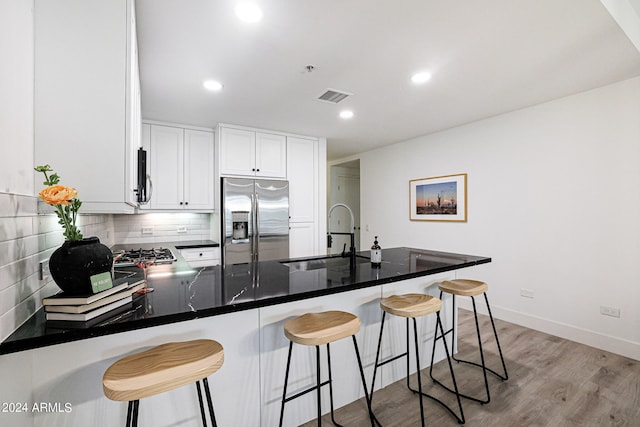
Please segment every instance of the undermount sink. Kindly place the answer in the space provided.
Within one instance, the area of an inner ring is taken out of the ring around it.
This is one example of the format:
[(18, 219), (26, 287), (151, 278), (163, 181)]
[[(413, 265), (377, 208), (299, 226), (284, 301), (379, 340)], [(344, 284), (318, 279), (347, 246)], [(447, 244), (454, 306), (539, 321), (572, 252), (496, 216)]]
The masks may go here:
[[(339, 270), (348, 269), (350, 266), (350, 257), (344, 257), (337, 255), (319, 258), (315, 258), (293, 261), (283, 261), (280, 263), (288, 267), (289, 267), (291, 271), (304, 271), (320, 269), (335, 269)], [(369, 258), (364, 256), (356, 255), (356, 265), (370, 262)]]

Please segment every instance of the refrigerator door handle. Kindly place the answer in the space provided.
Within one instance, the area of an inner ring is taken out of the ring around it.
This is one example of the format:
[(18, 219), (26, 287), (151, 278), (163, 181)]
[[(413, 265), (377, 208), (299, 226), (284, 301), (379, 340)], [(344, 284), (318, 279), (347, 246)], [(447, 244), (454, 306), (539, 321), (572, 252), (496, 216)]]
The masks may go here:
[(260, 235), (258, 222), (260, 217), (259, 216), (259, 197), (257, 193), (255, 195), (255, 206), (254, 210), (255, 214), (255, 223), (254, 221), (255, 226), (254, 230), (256, 230), (254, 233), (255, 262), (259, 262), (259, 241)]

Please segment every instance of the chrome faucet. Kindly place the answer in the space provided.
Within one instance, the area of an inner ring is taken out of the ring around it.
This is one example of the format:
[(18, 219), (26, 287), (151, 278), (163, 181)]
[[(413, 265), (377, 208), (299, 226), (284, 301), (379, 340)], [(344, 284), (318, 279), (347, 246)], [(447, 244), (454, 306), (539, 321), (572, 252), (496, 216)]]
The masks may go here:
[(332, 234), (341, 235), (350, 235), (350, 249), (349, 253), (345, 253), (345, 249), (343, 246), (342, 256), (345, 257), (349, 254), (350, 260), (350, 266), (352, 269), (355, 265), (356, 252), (355, 243), (355, 218), (352, 210), (345, 204), (341, 203), (337, 203), (330, 207), (328, 214), (328, 222), (330, 227), (331, 221), (331, 215), (333, 210), (338, 207), (343, 207), (348, 210), (351, 219), (350, 228), (348, 233), (344, 232), (333, 232), (329, 230), (327, 232), (327, 247), (331, 249), (332, 243)]

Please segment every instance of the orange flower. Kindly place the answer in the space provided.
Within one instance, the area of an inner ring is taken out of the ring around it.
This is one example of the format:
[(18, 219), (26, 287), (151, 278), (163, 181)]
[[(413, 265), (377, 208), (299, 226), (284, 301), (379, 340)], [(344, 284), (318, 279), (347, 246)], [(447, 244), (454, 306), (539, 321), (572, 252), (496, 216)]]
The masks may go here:
[(41, 190), (39, 194), (40, 198), (46, 203), (50, 205), (71, 205), (71, 200), (77, 197), (77, 189), (69, 187), (60, 185), (52, 185)]

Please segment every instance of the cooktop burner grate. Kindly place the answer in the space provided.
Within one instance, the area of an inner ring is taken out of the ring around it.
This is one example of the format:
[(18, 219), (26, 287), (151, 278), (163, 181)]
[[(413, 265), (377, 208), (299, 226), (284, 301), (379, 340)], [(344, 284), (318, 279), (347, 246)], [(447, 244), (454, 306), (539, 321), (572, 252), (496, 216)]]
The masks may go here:
[(122, 267), (135, 265), (140, 259), (155, 264), (167, 264), (175, 262), (176, 258), (170, 249), (159, 247), (161, 248), (141, 249), (143, 248), (137, 249), (125, 250), (113, 253), (114, 261), (114, 265)]

